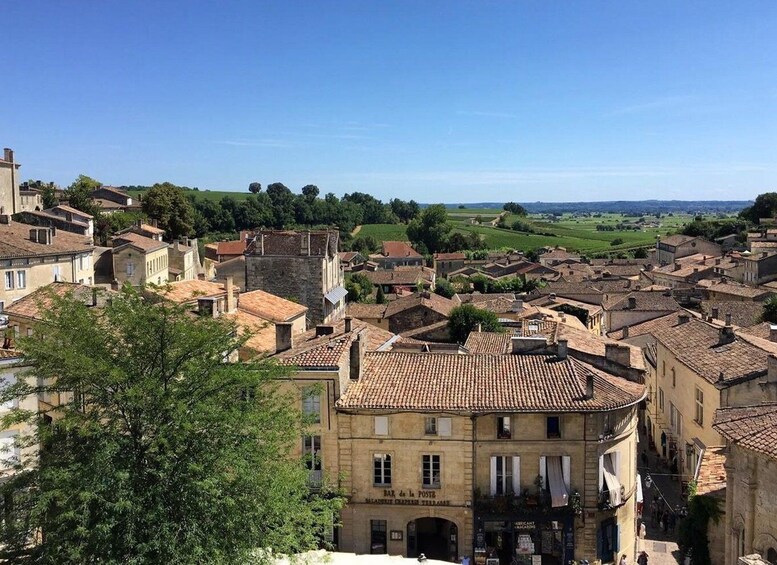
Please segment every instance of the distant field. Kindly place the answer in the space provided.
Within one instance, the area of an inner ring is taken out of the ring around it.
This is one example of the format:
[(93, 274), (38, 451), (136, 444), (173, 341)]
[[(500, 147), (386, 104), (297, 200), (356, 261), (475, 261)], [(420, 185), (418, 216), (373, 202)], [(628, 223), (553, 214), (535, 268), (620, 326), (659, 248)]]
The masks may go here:
[[(247, 191), (243, 192), (219, 191), (208, 191), (203, 190), (199, 191), (186, 191), (186, 195), (192, 195), (197, 199), (203, 199), (217, 201), (221, 200), (223, 197), (228, 196), (233, 198), (239, 201), (244, 200), (252, 194)], [(136, 198), (146, 191), (130, 190), (128, 192), (132, 197)]]

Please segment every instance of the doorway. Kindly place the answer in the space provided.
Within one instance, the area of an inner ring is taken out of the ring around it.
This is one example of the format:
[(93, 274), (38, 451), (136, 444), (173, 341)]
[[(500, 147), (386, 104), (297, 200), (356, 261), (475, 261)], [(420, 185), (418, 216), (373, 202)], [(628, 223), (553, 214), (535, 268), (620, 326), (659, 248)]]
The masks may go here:
[(422, 553), (429, 559), (445, 560), (454, 562), (458, 562), (458, 527), (451, 521), (440, 518), (420, 518), (408, 523), (407, 528), (407, 557), (417, 557)]

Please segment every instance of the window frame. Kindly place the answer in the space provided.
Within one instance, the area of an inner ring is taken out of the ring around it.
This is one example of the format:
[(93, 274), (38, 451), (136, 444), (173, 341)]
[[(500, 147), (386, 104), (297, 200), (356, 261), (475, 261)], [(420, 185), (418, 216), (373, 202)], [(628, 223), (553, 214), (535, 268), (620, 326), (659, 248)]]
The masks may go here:
[[(15, 281), (15, 274), (13, 270), (8, 270), (10, 271), (5, 271), (5, 290), (13, 290)], [(9, 283), (10, 280), (10, 285)]]
[[(558, 415), (551, 416), (546, 416), (546, 439), (562, 439), (561, 422), (561, 417)], [(557, 431), (554, 436), (551, 431), (551, 423), (555, 419)]]
[(424, 435), (434, 435), (434, 436), (438, 435), (438, 425), (437, 418), (433, 416), (425, 416), (424, 419)]
[(318, 424), (321, 423), (321, 391), (316, 387), (308, 387), (303, 390), (302, 407), (303, 416), (310, 419), (310, 422)]
[[(422, 489), (440, 489), (442, 484), (441, 476), (442, 464), (441, 454), (422, 454)], [(435, 482), (435, 475), (437, 480)]]
[(389, 453), (373, 453), (373, 486), (378, 487), (390, 487), (392, 483), (392, 455)]
[(26, 270), (20, 270), (16, 272), (16, 284), (17, 282), (16, 289), (27, 289), (26, 282)]
[(700, 426), (704, 426), (704, 392), (697, 386), (695, 389), (695, 422)]
[(500, 416), (497, 416), (496, 425), (496, 435), (497, 439), (512, 439), (512, 419), (510, 415), (504, 415)]

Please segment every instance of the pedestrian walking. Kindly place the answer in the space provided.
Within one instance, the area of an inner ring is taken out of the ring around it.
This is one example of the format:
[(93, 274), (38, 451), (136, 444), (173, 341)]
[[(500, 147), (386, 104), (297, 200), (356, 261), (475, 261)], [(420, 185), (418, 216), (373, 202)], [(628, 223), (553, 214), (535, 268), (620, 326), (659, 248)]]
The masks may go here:
[(665, 534), (668, 532), (669, 512), (665, 510), (662, 515), (661, 520), (661, 528)]
[(648, 565), (648, 555), (645, 551), (641, 551), (637, 559), (637, 561), (638, 565)]
[(651, 524), (654, 528), (658, 522), (658, 503), (656, 498), (653, 498), (651, 505)]
[(676, 523), (677, 517), (675, 513), (671, 512), (668, 517), (668, 527), (670, 532), (674, 534)]
[(621, 557), (619, 564), (620, 565), (627, 565), (627, 559), (626, 554), (623, 554)]

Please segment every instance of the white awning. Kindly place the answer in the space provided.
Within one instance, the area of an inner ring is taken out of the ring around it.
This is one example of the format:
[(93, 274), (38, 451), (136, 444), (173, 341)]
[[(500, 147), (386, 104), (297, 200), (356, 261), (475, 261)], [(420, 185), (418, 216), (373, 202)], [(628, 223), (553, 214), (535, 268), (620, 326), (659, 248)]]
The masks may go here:
[(637, 476), (637, 480), (636, 485), (637, 485), (636, 496), (636, 502), (638, 503), (642, 503), (643, 501), (643, 492), (641, 475), (638, 472)]
[(329, 291), (326, 295), (325, 293), (325, 297), (332, 305), (336, 304), (345, 297), (348, 293), (346, 289), (342, 287), (337, 287)]
[(611, 506), (618, 506), (622, 503), (621, 490), (621, 486), (615, 473), (612, 454), (605, 454), (603, 458), (603, 471), (604, 477), (609, 493)]
[(568, 505), (568, 492), (565, 484), (562, 467), (562, 457), (546, 457), (547, 474), (551, 495), (552, 507), (559, 507)]

